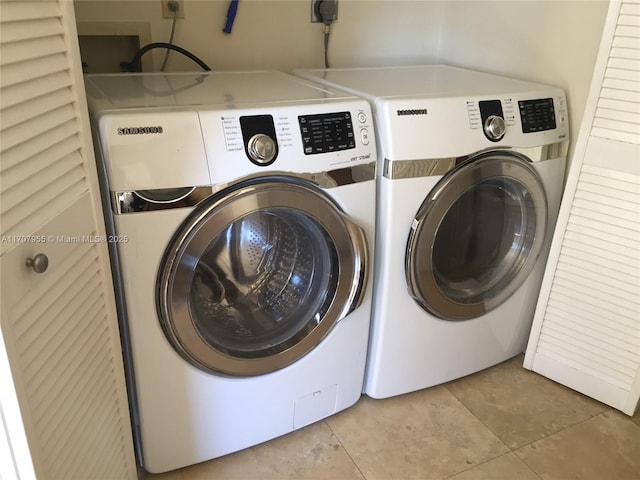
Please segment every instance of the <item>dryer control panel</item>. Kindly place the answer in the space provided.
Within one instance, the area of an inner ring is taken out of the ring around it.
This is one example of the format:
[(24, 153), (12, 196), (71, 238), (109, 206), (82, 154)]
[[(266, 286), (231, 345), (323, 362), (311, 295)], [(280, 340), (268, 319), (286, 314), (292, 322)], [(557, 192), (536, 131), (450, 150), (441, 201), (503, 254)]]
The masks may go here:
[(462, 97), (401, 97), (377, 101), (380, 140), (385, 158), (392, 160), (407, 160), (431, 158), (446, 158), (467, 155), (471, 152), (497, 147), (514, 148), (530, 148), (557, 144), (568, 140), (568, 113), (564, 92), (558, 88), (544, 87), (527, 91)]
[(471, 101), (466, 101), (469, 124), (473, 130), (482, 128), (486, 138), (493, 142), (501, 141), (508, 129), (519, 125), (523, 134), (543, 132), (566, 126), (567, 111), (563, 95), (556, 98), (552, 97), (529, 98), (523, 99), (510, 97), (499, 99)]

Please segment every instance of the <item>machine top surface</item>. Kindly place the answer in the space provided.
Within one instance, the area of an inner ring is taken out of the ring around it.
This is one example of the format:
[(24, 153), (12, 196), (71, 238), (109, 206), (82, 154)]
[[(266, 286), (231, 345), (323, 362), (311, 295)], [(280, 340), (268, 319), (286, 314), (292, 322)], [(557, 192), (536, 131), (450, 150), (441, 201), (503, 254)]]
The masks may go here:
[(295, 103), (322, 103), (339, 100), (353, 99), (353, 95), (328, 88), (310, 84), (308, 81), (277, 71), (231, 71), (218, 72), (111, 74), (85, 75), (85, 83), (89, 107), (94, 114), (110, 110), (191, 107), (207, 107), (211, 109), (227, 109), (235, 107)]
[(427, 65), (423, 66), (407, 66), (368, 68), (297, 70), (296, 74), (311, 80), (321, 81), (373, 100), (380, 98), (407, 97), (429, 97), (433, 98), (466, 97), (515, 93), (537, 92), (551, 88), (545, 85), (444, 65)]

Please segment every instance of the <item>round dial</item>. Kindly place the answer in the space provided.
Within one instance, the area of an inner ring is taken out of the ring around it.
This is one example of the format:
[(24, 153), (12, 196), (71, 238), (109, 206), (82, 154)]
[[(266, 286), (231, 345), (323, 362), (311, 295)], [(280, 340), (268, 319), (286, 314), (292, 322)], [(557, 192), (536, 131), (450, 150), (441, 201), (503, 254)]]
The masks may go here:
[(253, 161), (259, 164), (267, 164), (274, 159), (276, 152), (276, 143), (272, 138), (265, 134), (257, 134), (250, 138), (247, 147), (248, 155)]
[(506, 126), (504, 120), (501, 116), (491, 115), (486, 120), (484, 123), (484, 131), (486, 136), (492, 141), (497, 141), (501, 139), (504, 135), (506, 130)]

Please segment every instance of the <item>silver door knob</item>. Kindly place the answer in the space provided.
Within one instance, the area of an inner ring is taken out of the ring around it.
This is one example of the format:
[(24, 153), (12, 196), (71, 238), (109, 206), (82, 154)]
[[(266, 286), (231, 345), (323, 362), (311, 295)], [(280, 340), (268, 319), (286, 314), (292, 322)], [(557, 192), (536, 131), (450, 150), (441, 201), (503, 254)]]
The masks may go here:
[(26, 266), (33, 269), (37, 273), (43, 273), (47, 270), (48, 266), (48, 257), (44, 254), (38, 254), (34, 256), (36, 257), (26, 259)]

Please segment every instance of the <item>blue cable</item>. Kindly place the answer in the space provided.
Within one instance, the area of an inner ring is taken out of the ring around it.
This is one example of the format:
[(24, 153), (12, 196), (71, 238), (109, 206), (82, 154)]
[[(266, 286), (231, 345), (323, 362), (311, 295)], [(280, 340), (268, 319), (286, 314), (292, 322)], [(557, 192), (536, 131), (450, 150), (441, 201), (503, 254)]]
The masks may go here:
[(239, 0), (231, 0), (228, 10), (227, 15), (227, 19), (224, 29), (223, 27), (223, 32), (230, 34), (232, 29), (233, 24), (237, 13), (238, 3)]

